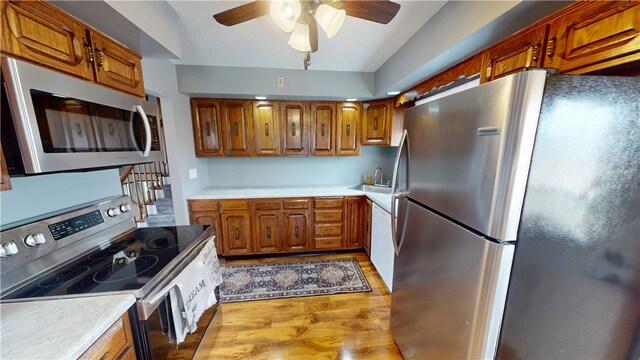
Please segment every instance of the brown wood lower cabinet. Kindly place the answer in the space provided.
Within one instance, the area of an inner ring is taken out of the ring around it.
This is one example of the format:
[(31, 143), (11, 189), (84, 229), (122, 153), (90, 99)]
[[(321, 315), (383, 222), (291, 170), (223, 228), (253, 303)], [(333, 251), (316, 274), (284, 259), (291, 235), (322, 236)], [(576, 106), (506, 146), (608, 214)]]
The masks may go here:
[(255, 216), (254, 228), (255, 228), (253, 241), (254, 245), (253, 249), (255, 253), (277, 253), (281, 251), (282, 245), (281, 225), (282, 221), (282, 216), (280, 211), (256, 211)]
[(105, 360), (120, 359), (136, 359), (136, 357), (128, 314), (126, 313), (112, 325), (84, 354), (80, 356), (80, 359), (94, 359)]
[(214, 226), (217, 234), (219, 254), (232, 256), (245, 255), (303, 252), (316, 250), (321, 251), (344, 249), (368, 248), (370, 228), (370, 204), (367, 208), (367, 199), (363, 195), (354, 197), (336, 197), (261, 199), (197, 200), (189, 200), (190, 220), (192, 224), (210, 224)]

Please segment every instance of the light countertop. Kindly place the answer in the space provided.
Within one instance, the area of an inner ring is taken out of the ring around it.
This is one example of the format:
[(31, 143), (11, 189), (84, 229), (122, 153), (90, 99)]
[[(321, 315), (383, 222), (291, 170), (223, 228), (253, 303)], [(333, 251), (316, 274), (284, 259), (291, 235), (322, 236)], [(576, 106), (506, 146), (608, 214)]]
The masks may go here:
[(358, 190), (350, 189), (351, 185), (345, 185), (343, 186), (321, 186), (313, 187), (309, 186), (301, 187), (207, 187), (189, 196), (188, 200), (227, 199), (254, 198), (275, 198), (298, 197), (348, 196), (366, 196), (388, 211), (390, 211), (391, 199), (391, 195), (382, 193), (368, 192)]
[(0, 304), (0, 331), (2, 335), (0, 345), (0, 359), (76, 359), (81, 355), (136, 302), (135, 296), (128, 294), (46, 300), (40, 300)]

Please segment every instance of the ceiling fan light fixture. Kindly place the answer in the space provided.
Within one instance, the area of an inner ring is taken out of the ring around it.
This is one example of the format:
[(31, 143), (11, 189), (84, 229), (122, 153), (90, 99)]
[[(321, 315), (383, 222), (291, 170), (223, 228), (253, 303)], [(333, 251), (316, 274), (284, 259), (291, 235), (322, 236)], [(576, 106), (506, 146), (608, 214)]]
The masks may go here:
[(345, 19), (346, 15), (346, 11), (342, 9), (337, 9), (327, 4), (322, 4), (315, 10), (315, 17), (317, 22), (327, 35), (328, 38), (331, 38), (337, 34), (341, 27)]
[(304, 52), (308, 52), (312, 50), (311, 49), (309, 38), (309, 28), (308, 24), (297, 22), (289, 40), (288, 43), (292, 48), (298, 51)]
[(294, 30), (298, 19), (301, 13), (301, 3), (297, 0), (271, 0), (270, 13), (273, 20), (279, 28), (286, 32), (290, 32)]

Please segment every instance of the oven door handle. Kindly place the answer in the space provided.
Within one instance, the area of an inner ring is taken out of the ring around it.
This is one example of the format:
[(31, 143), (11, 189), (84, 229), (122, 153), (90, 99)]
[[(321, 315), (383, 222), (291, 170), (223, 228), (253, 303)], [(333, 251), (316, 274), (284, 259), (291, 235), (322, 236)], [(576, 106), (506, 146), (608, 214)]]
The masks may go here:
[(173, 282), (172, 286), (164, 288), (160, 292), (149, 299), (142, 299), (138, 309), (139, 311), (139, 316), (140, 320), (148, 320), (149, 317), (162, 302), (168, 297), (170, 292), (174, 289), (178, 289), (178, 284), (174, 283)]

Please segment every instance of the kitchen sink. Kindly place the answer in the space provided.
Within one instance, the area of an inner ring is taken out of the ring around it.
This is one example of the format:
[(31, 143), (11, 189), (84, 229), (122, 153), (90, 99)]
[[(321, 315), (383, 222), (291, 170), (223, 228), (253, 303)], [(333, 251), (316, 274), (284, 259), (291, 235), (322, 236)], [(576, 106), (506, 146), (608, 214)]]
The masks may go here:
[(373, 185), (362, 184), (351, 187), (350, 189), (358, 190), (368, 192), (373, 192), (387, 194), (391, 194), (392, 192), (391, 187), (389, 187), (385, 185)]

